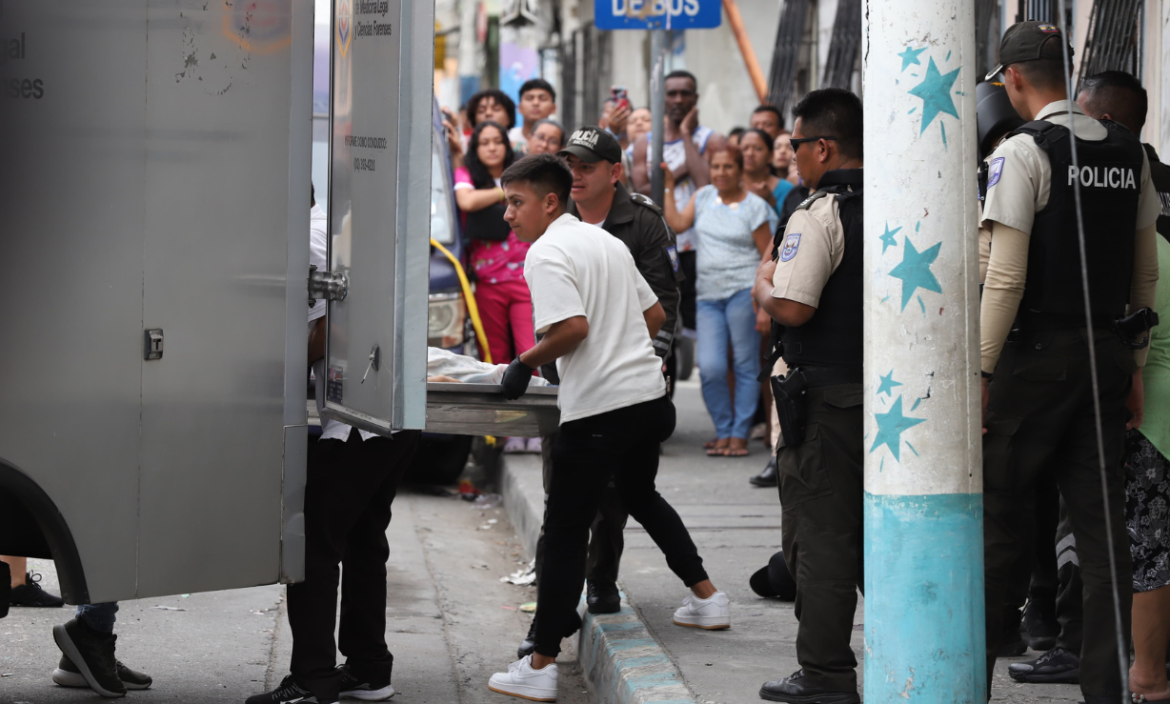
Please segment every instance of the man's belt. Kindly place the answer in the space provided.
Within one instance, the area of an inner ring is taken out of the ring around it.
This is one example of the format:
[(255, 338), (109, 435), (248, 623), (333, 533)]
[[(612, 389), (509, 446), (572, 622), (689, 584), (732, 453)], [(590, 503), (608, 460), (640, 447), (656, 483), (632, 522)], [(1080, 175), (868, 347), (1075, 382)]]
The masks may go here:
[(799, 366), (794, 371), (803, 375), (805, 388), (813, 388), (844, 384), (863, 383), (863, 371), (861, 367), (827, 366), (823, 367), (813, 366)]

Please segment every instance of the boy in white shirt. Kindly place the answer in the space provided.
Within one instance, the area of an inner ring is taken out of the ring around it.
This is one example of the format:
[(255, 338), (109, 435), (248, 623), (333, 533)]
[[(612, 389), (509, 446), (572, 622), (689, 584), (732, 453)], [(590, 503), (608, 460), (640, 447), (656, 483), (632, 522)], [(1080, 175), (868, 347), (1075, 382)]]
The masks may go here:
[(505, 171), (501, 180), (508, 206), (505, 218), (520, 240), (533, 243), (525, 260), (525, 278), (531, 290), (536, 331), (546, 333), (542, 340), (511, 363), (503, 379), (505, 398), (521, 397), (534, 370), (555, 360), (561, 380), (558, 398), (562, 424), (553, 451), (553, 469), (549, 489), (546, 547), (538, 596), (537, 650), (490, 679), (490, 690), (537, 701), (556, 701), (556, 662), (561, 640), (579, 627), (576, 609), (584, 582), (588, 532), (604, 490), (612, 477), (625, 506), (663, 551), (672, 570), (692, 590), (673, 617), (677, 625), (713, 630), (730, 627), (729, 600), (709, 581), (696, 548), (679, 516), (655, 489), (660, 444), (672, 434), (676, 418), (651, 341), (666, 317), (652, 290), (638, 272), (627, 247), (612, 235), (565, 213), (573, 177), (564, 162), (549, 153), (523, 158)]

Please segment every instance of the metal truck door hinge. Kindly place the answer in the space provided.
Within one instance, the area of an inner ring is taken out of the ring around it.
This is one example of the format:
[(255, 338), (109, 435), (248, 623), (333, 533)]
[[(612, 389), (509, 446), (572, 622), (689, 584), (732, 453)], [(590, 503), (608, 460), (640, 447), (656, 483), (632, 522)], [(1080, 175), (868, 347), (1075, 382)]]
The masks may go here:
[(317, 270), (316, 265), (311, 265), (308, 281), (308, 306), (313, 307), (318, 299), (342, 301), (346, 299), (349, 287), (348, 278), (344, 273)]

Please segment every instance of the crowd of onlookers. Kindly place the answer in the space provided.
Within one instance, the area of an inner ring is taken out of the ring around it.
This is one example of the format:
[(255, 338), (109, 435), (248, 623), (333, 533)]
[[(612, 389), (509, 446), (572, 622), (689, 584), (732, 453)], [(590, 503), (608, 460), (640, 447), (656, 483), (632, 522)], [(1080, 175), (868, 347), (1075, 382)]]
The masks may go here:
[[(809, 192), (802, 187), (781, 111), (770, 105), (760, 105), (749, 116), (748, 127), (735, 127), (726, 137), (699, 122), (696, 79), (683, 70), (667, 77), (667, 107), (664, 127), (665, 219), (676, 235), (678, 260), (683, 272), (680, 336), (694, 341), (703, 395), (717, 432), (705, 449), (711, 456), (747, 456), (749, 438), (766, 426), (770, 389), (756, 380), (771, 320), (753, 304), (750, 293), (756, 267), (777, 231)], [(502, 172), (523, 155), (560, 152), (571, 130), (555, 120), (557, 89), (539, 77), (522, 84), (518, 104), (501, 90), (487, 89), (473, 95), (457, 114), (444, 110), (447, 140), (455, 168), (455, 199), (460, 210), (486, 346), (480, 355), (498, 364), (512, 359), (535, 344), (530, 295), (522, 273), (528, 245), (518, 240), (502, 219), (506, 208), (499, 182)], [(632, 192), (650, 195), (652, 123), (650, 108), (632, 106), (622, 90), (615, 88), (596, 124), (615, 137), (622, 149), (621, 182)], [(504, 449), (509, 452), (540, 452), (540, 439), (508, 438)]]

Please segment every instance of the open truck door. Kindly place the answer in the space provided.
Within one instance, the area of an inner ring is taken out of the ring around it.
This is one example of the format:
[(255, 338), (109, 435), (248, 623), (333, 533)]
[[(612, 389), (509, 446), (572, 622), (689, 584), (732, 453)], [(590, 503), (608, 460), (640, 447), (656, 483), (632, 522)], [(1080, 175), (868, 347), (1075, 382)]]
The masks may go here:
[(5, 278), (10, 299), (0, 315), (0, 553), (55, 558), (64, 596), (72, 604), (295, 581), (303, 576), (302, 508), (306, 446), (306, 320), (313, 6), (296, 0), (262, 2), (3, 0), (0, 27), (7, 59), (0, 66), (6, 93), (0, 112)]
[(533, 436), (556, 429), (558, 417), (555, 388), (534, 388), (518, 401), (504, 401), (498, 385), (427, 383), (427, 323), (433, 153), (433, 5), (402, 0), (367, 3), (334, 0), (332, 23), (330, 161), (330, 272), (322, 276), (321, 295), (329, 297), (326, 378), (323, 414), (359, 428), (384, 435), (406, 428), (454, 434)]

